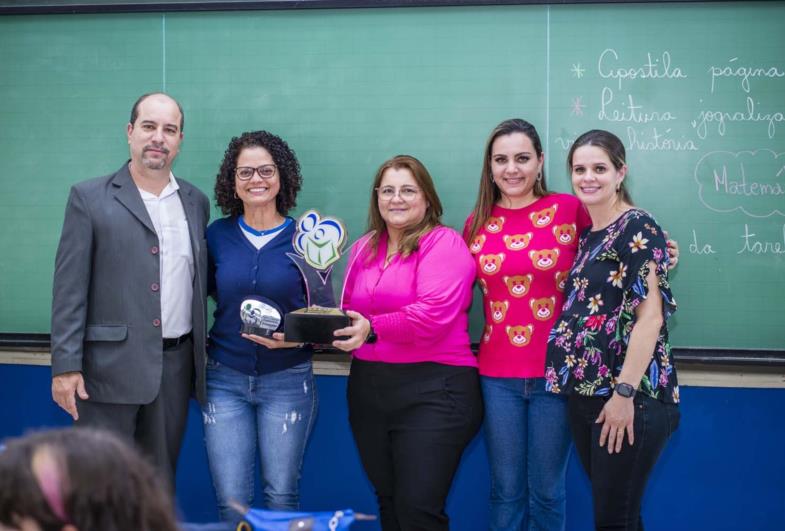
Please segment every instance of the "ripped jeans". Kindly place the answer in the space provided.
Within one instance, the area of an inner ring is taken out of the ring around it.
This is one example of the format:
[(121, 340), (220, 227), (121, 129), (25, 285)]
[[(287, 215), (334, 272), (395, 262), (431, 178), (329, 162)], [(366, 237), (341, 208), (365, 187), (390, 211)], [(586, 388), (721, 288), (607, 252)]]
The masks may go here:
[(297, 510), (299, 506), (299, 481), (304, 452), (316, 415), (318, 401), (310, 360), (282, 371), (256, 376), (244, 374), (208, 358), (207, 371), (207, 403), (203, 408), (204, 431), (210, 471), (216, 492), (221, 520), (236, 522), (242, 517), (226, 503), (232, 499), (248, 506), (253, 506), (255, 456), (258, 447), (260, 457), (263, 500), (263, 508), (279, 510)]

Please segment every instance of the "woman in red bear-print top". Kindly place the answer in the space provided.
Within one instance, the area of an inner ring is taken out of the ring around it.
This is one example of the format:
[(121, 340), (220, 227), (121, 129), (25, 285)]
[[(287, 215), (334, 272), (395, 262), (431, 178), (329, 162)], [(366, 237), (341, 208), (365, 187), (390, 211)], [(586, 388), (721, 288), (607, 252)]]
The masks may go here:
[(484, 428), (492, 477), (490, 529), (564, 529), (566, 505), (565, 475), (571, 440), (567, 420), (566, 399), (545, 391), (544, 373), (547, 337), (562, 305), (564, 284), (576, 255), (578, 234), (591, 223), (587, 212), (573, 195), (547, 192), (544, 173), (542, 145), (536, 129), (523, 119), (505, 120), (493, 130), (487, 142), (477, 203), (465, 226), (464, 236), (477, 263), (477, 278), (483, 293), (485, 324), (479, 350), (479, 364), (485, 408)]
[[(547, 190), (543, 166), (544, 159), (541, 141), (535, 127), (522, 119), (510, 119), (499, 124), (491, 133), (486, 145), (477, 203), (465, 224), (464, 237), (477, 263), (477, 279), (483, 293), (485, 325), (479, 347), (479, 369), (485, 409), (484, 430), (491, 472), (490, 529), (536, 529), (565, 530), (566, 500), (566, 471), (571, 441), (566, 400), (563, 396), (545, 391), (545, 363), (548, 335), (563, 305), (565, 283), (577, 252), (578, 237), (591, 223), (588, 213), (577, 198), (568, 194), (552, 193)], [(675, 242), (668, 240), (671, 267), (678, 261), (678, 248)]]

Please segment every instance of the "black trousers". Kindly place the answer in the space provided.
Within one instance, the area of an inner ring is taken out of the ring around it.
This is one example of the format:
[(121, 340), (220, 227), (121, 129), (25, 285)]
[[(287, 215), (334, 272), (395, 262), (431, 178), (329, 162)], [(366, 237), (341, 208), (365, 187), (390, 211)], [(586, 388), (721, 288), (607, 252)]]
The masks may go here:
[(475, 368), (451, 366), (433, 363), (391, 364), (354, 359), (352, 363), (348, 386), (348, 399), (350, 423), (364, 468), (375, 489), (379, 505), (381, 524), (384, 531), (449, 530), (448, 518), (445, 512), (445, 501), (463, 452), (480, 427), (483, 409), (478, 373)]
[(159, 394), (150, 404), (121, 404), (96, 402), (91, 400), (83, 401), (77, 398), (77, 407), (80, 419), (74, 425), (103, 428), (114, 432), (132, 443), (146, 456), (159, 472), (162, 478), (174, 493), (177, 461), (187, 421), (189, 400), (192, 393), (194, 376), (193, 347), (192, 339), (188, 339), (179, 345), (163, 351), (163, 366)]
[(591, 481), (594, 506), (595, 526), (597, 530), (644, 531), (640, 513), (641, 502), (649, 475), (670, 436), (678, 427), (680, 416), (679, 408), (674, 404), (668, 404), (652, 398), (639, 392), (634, 398), (635, 415), (634, 420), (634, 445), (630, 446), (626, 434), (620, 453), (609, 454), (606, 447), (598, 446), (602, 424), (595, 423), (607, 399), (600, 397), (587, 397), (571, 394), (568, 401), (570, 425), (577, 453)]

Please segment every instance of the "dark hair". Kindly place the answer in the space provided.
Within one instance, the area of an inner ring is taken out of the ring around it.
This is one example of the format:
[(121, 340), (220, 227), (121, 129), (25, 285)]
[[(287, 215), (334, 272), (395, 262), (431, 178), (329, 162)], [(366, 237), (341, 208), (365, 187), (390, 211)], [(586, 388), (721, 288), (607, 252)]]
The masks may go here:
[(437, 194), (432, 178), (423, 164), (413, 156), (407, 155), (398, 155), (382, 163), (377, 171), (371, 188), (369, 212), (368, 217), (368, 230), (373, 232), (369, 244), (369, 258), (376, 255), (380, 235), (386, 232), (386, 225), (380, 213), (377, 190), (380, 186), (385, 172), (389, 169), (405, 169), (411, 172), (428, 205), (423, 220), (404, 231), (399, 246), (399, 253), (404, 257), (409, 255), (418, 248), (420, 238), (437, 226), (441, 225), (441, 218), (443, 211), (441, 202)]
[[(528, 137), (532, 143), (538, 158), (542, 159), (543, 153), (541, 140), (535, 127), (530, 123), (522, 119), (515, 118), (503, 121), (494, 128), (488, 138), (485, 148), (480, 182), (477, 199), (472, 214), (473, 218), (470, 229), (466, 235), (466, 240), (469, 245), (480, 229), (487, 221), (491, 214), (493, 207), (501, 198), (501, 193), (493, 178), (491, 162), (493, 145), (496, 139), (501, 136), (506, 136), (516, 133), (521, 133)], [(536, 197), (542, 197), (549, 193), (546, 184), (544, 167), (534, 186), (533, 192)]]
[(176, 531), (177, 527), (170, 495), (150, 464), (135, 451), (114, 435), (104, 431), (87, 428), (69, 428), (36, 433), (7, 441), (7, 447), (0, 454), (0, 523), (15, 528), (23, 518), (32, 518), (44, 529), (60, 529), (69, 523), (82, 531), (117, 530), (132, 529), (142, 531)]
[[(582, 146), (594, 146), (603, 150), (608, 156), (613, 166), (618, 171), (626, 165), (626, 153), (625, 148), (621, 140), (615, 135), (609, 131), (595, 129), (582, 134), (573, 143), (567, 155), (567, 164), (568, 172), (572, 173), (572, 162), (575, 151)], [(618, 199), (629, 205), (634, 205), (626, 185), (626, 177), (620, 185), (617, 194)]]
[(169, 98), (174, 101), (178, 108), (181, 115), (180, 124), (180, 132), (182, 133), (184, 126), (184, 114), (180, 103), (169, 95), (165, 93), (161, 92), (153, 92), (151, 93), (147, 93), (139, 97), (134, 104), (131, 111), (130, 119), (130, 123), (133, 127), (138, 117), (138, 108), (141, 103), (150, 96), (161, 95), (165, 96)]
[(280, 189), (276, 197), (276, 208), (278, 213), (285, 216), (290, 210), (296, 206), (296, 197), (302, 185), (302, 179), (299, 163), (294, 152), (283, 139), (266, 131), (244, 132), (241, 136), (232, 138), (226, 150), (218, 173), (216, 177), (215, 192), (216, 203), (224, 215), (240, 216), (243, 212), (243, 203), (237, 196), (235, 192), (235, 173), (237, 160), (242, 150), (251, 147), (261, 147), (270, 153), (277, 168), (280, 184)]

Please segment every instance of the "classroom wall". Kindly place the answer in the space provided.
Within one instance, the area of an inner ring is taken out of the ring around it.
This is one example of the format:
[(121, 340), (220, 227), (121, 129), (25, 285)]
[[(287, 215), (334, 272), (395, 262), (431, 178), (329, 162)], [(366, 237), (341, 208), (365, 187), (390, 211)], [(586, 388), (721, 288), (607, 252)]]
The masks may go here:
[[(693, 529), (732, 530), (785, 529), (785, 425), (782, 421), (785, 404), (785, 389), (758, 389), (682, 387), (682, 423), (654, 470), (644, 501), (644, 519), (648, 529), (688, 530)], [(349, 430), (345, 400), (346, 376), (318, 376), (316, 380), (320, 399), (320, 411), (305, 458), (301, 490), (303, 509), (320, 510), (347, 508), (369, 513), (375, 512), (375, 503), (371, 488), (362, 471)], [(42, 366), (0, 365), (0, 438), (22, 434), (30, 429), (69, 424), (67, 416), (52, 403), (49, 395), (50, 369)], [(202, 438), (201, 413), (193, 402), (178, 473), (178, 502), (185, 519), (196, 522), (212, 521), (217, 517)], [(489, 472), (481, 433), (468, 448), (458, 473), (449, 499), (448, 510), (454, 531), (475, 531), (487, 528), (487, 500), (489, 489)], [(587, 478), (573, 454), (568, 471), (568, 530), (587, 531), (592, 529), (590, 492)], [(359, 531), (371, 531), (379, 528), (376, 523), (359, 523), (354, 526)]]

